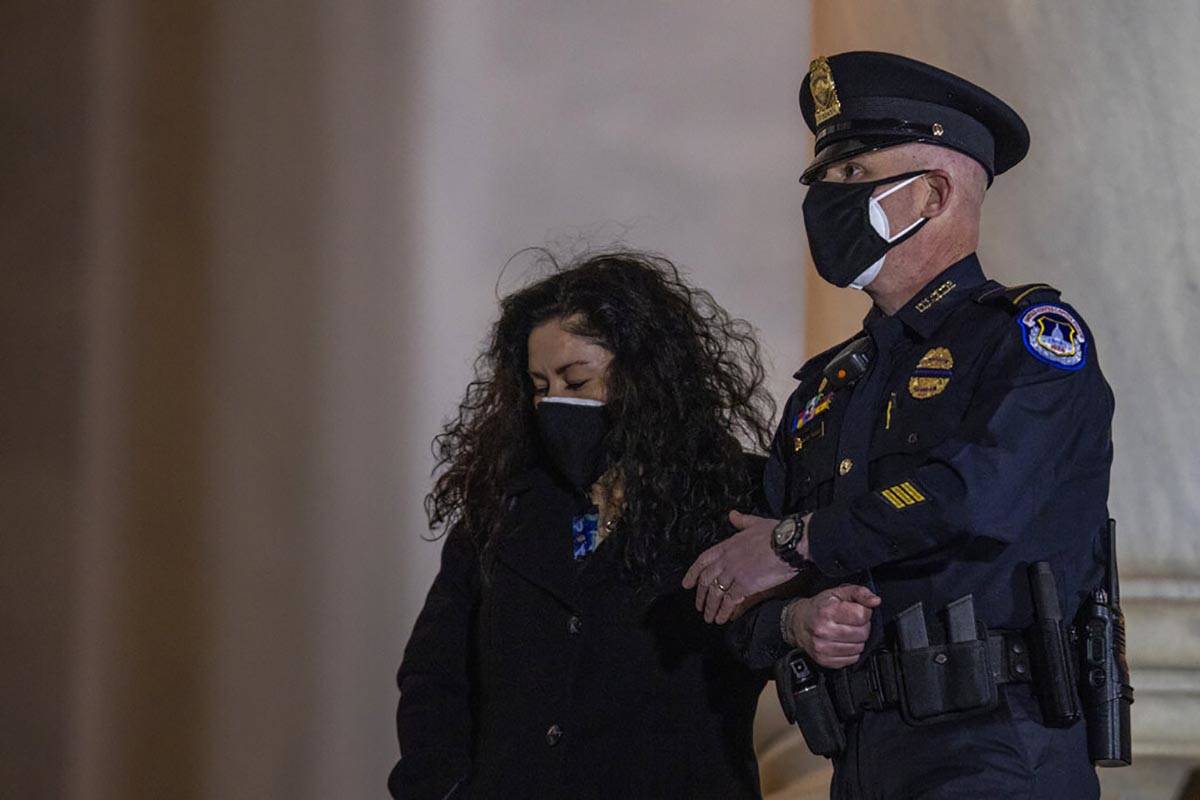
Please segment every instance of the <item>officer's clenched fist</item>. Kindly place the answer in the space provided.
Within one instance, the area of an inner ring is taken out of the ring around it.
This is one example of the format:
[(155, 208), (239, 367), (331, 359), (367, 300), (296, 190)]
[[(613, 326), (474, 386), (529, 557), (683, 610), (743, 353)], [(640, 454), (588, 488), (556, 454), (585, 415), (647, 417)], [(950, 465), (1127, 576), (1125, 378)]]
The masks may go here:
[(869, 637), (872, 612), (883, 601), (865, 586), (845, 584), (822, 592), (810, 598), (800, 598), (789, 603), (784, 610), (783, 630), (790, 644), (801, 648), (819, 665), (829, 668), (839, 668), (856, 664)]

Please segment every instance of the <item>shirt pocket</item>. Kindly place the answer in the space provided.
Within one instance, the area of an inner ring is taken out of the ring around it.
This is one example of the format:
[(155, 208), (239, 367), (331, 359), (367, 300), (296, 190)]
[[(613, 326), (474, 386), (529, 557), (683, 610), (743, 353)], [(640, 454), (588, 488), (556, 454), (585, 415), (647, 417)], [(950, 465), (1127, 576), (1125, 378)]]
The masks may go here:
[(923, 452), (943, 442), (959, 430), (973, 393), (974, 383), (962, 368), (931, 374), (910, 364), (906, 369), (899, 369), (885, 391), (873, 448), (873, 457), (883, 457)]
[(841, 427), (851, 395), (849, 387), (829, 395), (827, 406), (820, 399), (813, 407), (813, 412), (797, 428), (797, 416), (791, 420), (792, 449), (789, 455), (789, 487), (788, 508), (798, 510), (803, 506), (812, 506), (814, 491), (822, 484), (832, 480), (836, 474), (837, 451)]

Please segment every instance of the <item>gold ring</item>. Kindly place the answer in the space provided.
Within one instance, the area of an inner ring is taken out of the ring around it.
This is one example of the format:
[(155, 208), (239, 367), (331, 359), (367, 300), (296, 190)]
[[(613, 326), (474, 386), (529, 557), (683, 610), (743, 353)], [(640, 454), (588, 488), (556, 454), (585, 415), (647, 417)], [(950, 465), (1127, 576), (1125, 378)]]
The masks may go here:
[(727, 592), (730, 587), (723, 585), (718, 577), (714, 577), (712, 584), (722, 592)]

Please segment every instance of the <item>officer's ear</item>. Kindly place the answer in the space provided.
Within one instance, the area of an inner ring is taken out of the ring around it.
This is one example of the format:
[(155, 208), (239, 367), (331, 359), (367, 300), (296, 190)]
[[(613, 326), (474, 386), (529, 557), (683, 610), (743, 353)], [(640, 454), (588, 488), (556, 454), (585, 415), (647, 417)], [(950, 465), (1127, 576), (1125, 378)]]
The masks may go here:
[(944, 170), (936, 169), (924, 174), (924, 183), (929, 189), (923, 206), (920, 211), (921, 216), (932, 219), (944, 213), (950, 206), (955, 189), (951, 176)]

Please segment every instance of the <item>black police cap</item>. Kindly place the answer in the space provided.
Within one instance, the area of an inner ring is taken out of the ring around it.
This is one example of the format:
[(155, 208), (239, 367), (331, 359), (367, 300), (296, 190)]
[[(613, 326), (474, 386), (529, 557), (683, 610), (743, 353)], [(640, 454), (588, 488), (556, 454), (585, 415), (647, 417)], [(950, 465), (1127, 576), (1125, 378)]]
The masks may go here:
[(1028, 153), (1029, 133), (1025, 123), (1009, 105), (980, 87), (946, 71), (912, 59), (888, 53), (860, 51), (814, 59), (800, 91), (800, 104), (805, 121), (816, 137), (814, 161), (806, 168), (802, 180), (808, 182), (830, 163), (863, 153), (903, 143), (922, 142), (947, 147), (971, 156), (984, 166), (990, 180), (1018, 163)]

